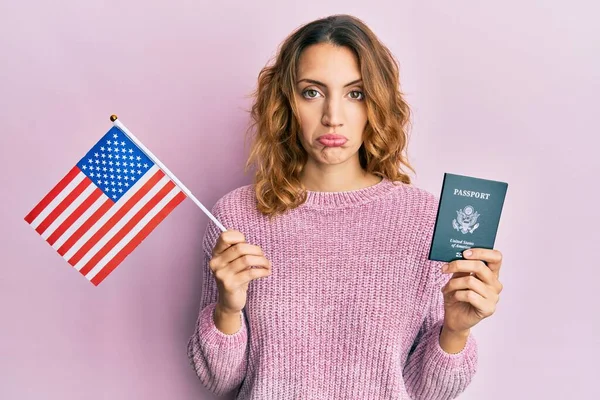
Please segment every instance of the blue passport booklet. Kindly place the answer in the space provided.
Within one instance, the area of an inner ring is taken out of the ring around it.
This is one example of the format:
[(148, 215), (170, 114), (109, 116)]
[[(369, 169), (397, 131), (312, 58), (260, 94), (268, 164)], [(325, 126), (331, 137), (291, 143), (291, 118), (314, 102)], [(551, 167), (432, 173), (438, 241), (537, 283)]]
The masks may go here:
[(444, 176), (432, 241), (428, 258), (431, 260), (449, 262), (459, 259), (464, 259), (462, 252), (467, 249), (474, 247), (479, 248), (493, 249), (508, 185), (508, 183), (454, 174), (445, 172)]

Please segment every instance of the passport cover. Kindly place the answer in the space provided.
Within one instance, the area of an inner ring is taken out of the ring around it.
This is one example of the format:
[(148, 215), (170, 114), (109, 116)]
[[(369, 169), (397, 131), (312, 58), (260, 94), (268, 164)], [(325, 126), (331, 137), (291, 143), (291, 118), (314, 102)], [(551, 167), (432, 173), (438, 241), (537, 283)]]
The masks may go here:
[(455, 174), (445, 173), (444, 176), (432, 241), (428, 258), (430, 260), (449, 262), (463, 258), (462, 251), (473, 247), (480, 248), (493, 249), (508, 184), (504, 182), (495, 181)]

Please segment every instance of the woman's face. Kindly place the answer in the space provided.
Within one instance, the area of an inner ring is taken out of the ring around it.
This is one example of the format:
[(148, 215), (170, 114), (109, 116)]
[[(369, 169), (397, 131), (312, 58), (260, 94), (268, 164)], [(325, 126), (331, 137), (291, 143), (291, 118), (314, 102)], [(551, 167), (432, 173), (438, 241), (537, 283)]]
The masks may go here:
[[(350, 162), (358, 162), (358, 151), (363, 141), (363, 134), (367, 121), (367, 114), (360, 72), (356, 56), (351, 50), (345, 47), (337, 47), (327, 43), (323, 43), (306, 47), (300, 56), (297, 73), (296, 92), (296, 101), (299, 111), (301, 131), (299, 139), (309, 157), (309, 162), (328, 165)], [(327, 134), (336, 136), (326, 137)]]

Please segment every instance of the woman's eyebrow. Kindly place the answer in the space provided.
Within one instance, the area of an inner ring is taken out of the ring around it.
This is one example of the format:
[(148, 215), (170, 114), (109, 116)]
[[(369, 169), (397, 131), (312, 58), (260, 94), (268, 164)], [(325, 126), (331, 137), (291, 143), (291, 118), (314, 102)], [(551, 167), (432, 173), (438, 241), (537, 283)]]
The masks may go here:
[[(301, 79), (297, 81), (297, 84), (304, 81), (310, 83), (318, 85), (323, 87), (327, 87), (327, 85), (321, 82), (316, 80), (310, 79), (304, 78), (306, 79)], [(347, 87), (361, 82), (363, 80), (361, 79), (357, 79), (344, 85), (344, 87)]]

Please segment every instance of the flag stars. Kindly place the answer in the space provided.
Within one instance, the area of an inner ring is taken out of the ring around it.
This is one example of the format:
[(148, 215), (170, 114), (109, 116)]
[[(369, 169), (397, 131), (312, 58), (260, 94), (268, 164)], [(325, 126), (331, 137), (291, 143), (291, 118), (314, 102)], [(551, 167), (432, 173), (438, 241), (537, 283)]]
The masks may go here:
[(87, 154), (78, 165), (83, 172), (110, 198), (116, 201), (125, 193), (130, 189), (153, 164), (140, 149), (135, 146), (125, 135), (111, 133), (101, 139), (101, 142), (91, 150)]

